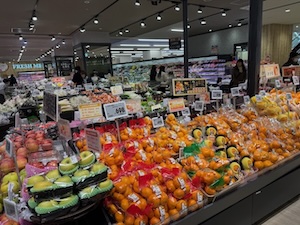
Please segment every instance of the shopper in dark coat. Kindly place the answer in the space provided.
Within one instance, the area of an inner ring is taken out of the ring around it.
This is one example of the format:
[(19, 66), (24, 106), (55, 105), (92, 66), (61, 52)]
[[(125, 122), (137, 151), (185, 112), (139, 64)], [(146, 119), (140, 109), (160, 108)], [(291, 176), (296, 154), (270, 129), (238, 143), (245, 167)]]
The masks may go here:
[(13, 74), (12, 73), (9, 79), (10, 83), (10, 84), (8, 85), (13, 86), (17, 84), (17, 81)]
[(73, 80), (72, 78), (73, 83), (77, 86), (78, 85), (83, 85), (84, 81), (81, 74), (81, 70), (80, 66), (76, 66), (75, 69), (75, 74), (73, 76)]
[(283, 64), (283, 68), (284, 67), (295, 65), (295, 66), (299, 65), (298, 60), (299, 60), (299, 56), (297, 52), (291, 52), (289, 56), (289, 58), (287, 62)]
[(150, 81), (156, 81), (157, 70), (155, 69), (157, 69), (155, 65), (152, 65), (150, 73)]
[(236, 64), (236, 65), (233, 69), (232, 74), (232, 78), (230, 83), (230, 87), (236, 87), (239, 85), (237, 84), (243, 83), (245, 82), (247, 75), (247, 73), (246, 68), (242, 59), (239, 59)]

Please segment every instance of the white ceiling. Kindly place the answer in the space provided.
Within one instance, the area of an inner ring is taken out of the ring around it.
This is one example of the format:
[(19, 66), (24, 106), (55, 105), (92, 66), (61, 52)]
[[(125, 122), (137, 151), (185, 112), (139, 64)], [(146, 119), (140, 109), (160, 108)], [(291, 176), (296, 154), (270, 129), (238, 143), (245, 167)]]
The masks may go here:
[[(118, 45), (116, 42), (139, 37), (148, 38), (166, 38), (183, 35), (179, 33), (170, 32), (171, 28), (182, 28), (182, 10), (177, 13), (174, 9), (175, 4), (170, 1), (164, 0), (156, 6), (152, 5), (150, 0), (140, 0), (141, 6), (138, 7), (134, 5), (135, 0), (50, 0), (28, 0), (24, 1), (16, 0), (5, 1), (0, 10), (0, 61), (11, 61), (18, 58), (19, 52), (23, 43), (18, 40), (18, 34), (10, 32), (12, 28), (28, 28), (30, 18), (37, 2), (36, 12), (38, 19), (35, 24), (35, 33), (23, 34), (28, 43), (21, 59), (23, 61), (33, 60), (57, 44), (61, 44), (62, 39), (66, 39), (66, 44), (55, 50), (55, 55), (68, 55), (72, 54), (72, 36), (81, 26), (85, 25), (86, 30), (104, 32), (109, 32), (113, 45)], [(191, 27), (189, 31), (189, 35), (194, 35), (207, 33), (209, 29), (216, 30), (228, 28), (228, 24), (233, 24), (235, 27), (239, 19), (244, 19), (243, 23), (248, 23), (248, 11), (240, 8), (249, 5), (249, 0), (188, 0), (189, 19)], [(275, 23), (295, 24), (300, 23), (300, 1), (294, 0), (266, 0), (264, 3), (264, 9), (263, 20), (264, 24)], [(197, 13), (198, 6), (193, 4), (230, 9), (225, 17), (220, 16), (220, 9), (205, 7), (202, 14)], [(117, 34), (121, 28), (123, 30), (127, 28), (131, 31), (125, 34), (121, 37)], [(99, 18), (99, 24), (95, 25), (93, 22), (93, 17), (100, 13)], [(149, 16), (145, 21), (148, 27), (140, 28), (140, 21)], [(200, 24), (199, 19), (205, 17), (208, 24), (204, 26)], [(156, 21), (156, 15), (161, 11), (162, 21)], [(53, 41), (50, 40), (50, 35), (55, 35), (57, 40)], [(285, 8), (291, 8), (290, 14), (285, 12)]]

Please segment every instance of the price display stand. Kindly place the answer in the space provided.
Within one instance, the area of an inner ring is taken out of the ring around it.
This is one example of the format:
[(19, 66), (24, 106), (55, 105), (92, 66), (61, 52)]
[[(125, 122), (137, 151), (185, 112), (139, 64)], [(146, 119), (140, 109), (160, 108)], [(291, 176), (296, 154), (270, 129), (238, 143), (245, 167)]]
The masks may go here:
[(211, 98), (214, 100), (216, 100), (216, 111), (219, 112), (219, 108), (220, 100), (224, 99), (223, 98), (223, 94), (222, 90), (212, 90), (211, 94)]
[(241, 87), (233, 87), (235, 88), (231, 88), (231, 95), (233, 102), (233, 106), (235, 110), (236, 108), (236, 98), (240, 96), (241, 96)]
[(203, 115), (204, 107), (204, 101), (195, 101), (194, 106), (194, 110), (200, 112), (200, 115)]
[(293, 77), (292, 75), (293, 87), (294, 92), (298, 91), (297, 90), (297, 86), (299, 85), (299, 77), (294, 75)]

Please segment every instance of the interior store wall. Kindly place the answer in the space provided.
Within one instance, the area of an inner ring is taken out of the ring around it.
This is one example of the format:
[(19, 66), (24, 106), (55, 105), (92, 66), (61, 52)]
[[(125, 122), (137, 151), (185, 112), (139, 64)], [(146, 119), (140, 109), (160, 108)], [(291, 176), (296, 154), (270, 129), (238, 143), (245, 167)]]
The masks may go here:
[[(243, 25), (245, 26), (237, 27), (233, 28), (215, 32), (213, 32), (201, 35), (195, 36), (189, 38), (189, 57), (196, 57), (210, 55), (215, 53), (216, 49), (218, 54), (233, 54), (234, 50), (234, 44), (248, 42), (248, 25)], [(212, 49), (213, 46), (217, 46), (217, 48)]]
[(269, 25), (264, 25), (262, 31), (262, 43), (261, 58), (263, 59), (267, 57), (265, 56), (270, 56), (272, 62), (276, 62), (277, 63), (281, 66), (288, 60), (289, 54), (292, 48), (293, 25), (279, 24), (267, 24)]

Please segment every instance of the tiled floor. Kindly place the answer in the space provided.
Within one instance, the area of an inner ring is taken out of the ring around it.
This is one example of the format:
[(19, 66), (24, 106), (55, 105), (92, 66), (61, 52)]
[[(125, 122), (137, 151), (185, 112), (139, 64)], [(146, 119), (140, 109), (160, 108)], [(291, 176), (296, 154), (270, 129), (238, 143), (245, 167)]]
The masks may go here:
[(277, 214), (270, 218), (261, 225), (300, 225), (300, 198), (297, 199), (299, 200), (297, 200), (286, 207), (280, 211), (277, 212)]

